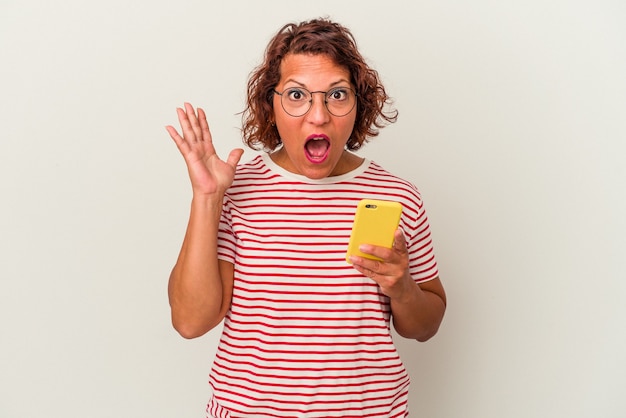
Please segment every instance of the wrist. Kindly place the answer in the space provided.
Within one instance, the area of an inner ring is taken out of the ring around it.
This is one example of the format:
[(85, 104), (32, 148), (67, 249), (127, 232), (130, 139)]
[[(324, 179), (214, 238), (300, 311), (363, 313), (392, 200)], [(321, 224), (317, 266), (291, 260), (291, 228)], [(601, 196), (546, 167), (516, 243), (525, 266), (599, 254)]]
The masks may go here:
[(395, 298), (391, 298), (395, 304), (404, 305), (411, 305), (415, 304), (421, 290), (415, 281), (409, 276), (403, 279), (403, 285), (402, 289)]
[(198, 216), (206, 221), (219, 220), (222, 212), (223, 204), (223, 194), (194, 194), (191, 203), (191, 213)]
[(211, 193), (203, 193), (194, 191), (192, 195), (192, 205), (198, 205), (207, 207), (211, 207), (218, 206), (221, 208), (223, 204), (224, 195), (223, 191), (222, 193), (217, 192)]

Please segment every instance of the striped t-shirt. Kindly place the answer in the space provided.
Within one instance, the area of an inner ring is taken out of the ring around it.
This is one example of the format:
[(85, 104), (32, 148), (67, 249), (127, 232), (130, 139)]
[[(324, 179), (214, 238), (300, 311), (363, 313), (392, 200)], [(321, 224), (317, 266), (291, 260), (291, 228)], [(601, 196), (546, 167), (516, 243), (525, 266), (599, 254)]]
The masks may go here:
[(402, 417), (407, 415), (409, 377), (392, 341), (390, 333), (390, 303), (375, 282), (364, 276), (346, 262), (345, 255), (357, 204), (363, 198), (399, 201), (403, 207), (400, 225), (407, 240), (412, 277), (418, 282), (434, 279), (438, 275), (428, 223), (419, 192), (412, 184), (389, 173), (373, 162), (366, 160), (359, 168), (345, 175), (314, 180), (288, 172), (278, 166), (266, 154), (238, 167), (233, 184), (226, 193), (220, 227), (218, 257), (234, 264), (234, 287), (231, 307), (225, 318), (223, 331), (209, 379), (213, 394), (207, 409), (208, 416), (221, 418), (250, 417)]

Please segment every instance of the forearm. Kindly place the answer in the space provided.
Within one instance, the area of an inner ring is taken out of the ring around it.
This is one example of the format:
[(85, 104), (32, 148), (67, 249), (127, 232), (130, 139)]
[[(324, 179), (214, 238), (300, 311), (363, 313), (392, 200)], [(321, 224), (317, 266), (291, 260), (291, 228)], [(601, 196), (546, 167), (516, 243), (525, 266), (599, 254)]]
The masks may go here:
[(168, 291), (173, 325), (181, 335), (190, 338), (204, 334), (220, 322), (223, 317), (223, 298), (224, 290), (217, 257), (217, 236), (222, 206), (222, 198), (217, 196), (212, 198), (193, 198), (191, 206), (191, 211), (186, 233), (179, 256), (170, 276)]
[(402, 336), (420, 341), (426, 341), (436, 334), (443, 319), (446, 307), (446, 298), (438, 278), (431, 282), (427, 282), (421, 286), (412, 281), (410, 288), (401, 299), (391, 299), (391, 306), (393, 322), (395, 330)]

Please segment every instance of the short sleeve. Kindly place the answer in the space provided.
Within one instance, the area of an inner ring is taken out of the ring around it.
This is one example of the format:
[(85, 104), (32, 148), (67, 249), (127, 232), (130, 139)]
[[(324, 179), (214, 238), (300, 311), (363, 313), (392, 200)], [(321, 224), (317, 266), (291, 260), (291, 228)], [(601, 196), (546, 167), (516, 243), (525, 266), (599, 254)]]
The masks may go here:
[(407, 239), (407, 243), (409, 258), (409, 271), (414, 280), (419, 283), (428, 281), (437, 278), (439, 273), (434, 251), (431, 231), (427, 215), (420, 195), (417, 191), (416, 200), (411, 199), (414, 204), (414, 215), (405, 220), (406, 229), (404, 234)]

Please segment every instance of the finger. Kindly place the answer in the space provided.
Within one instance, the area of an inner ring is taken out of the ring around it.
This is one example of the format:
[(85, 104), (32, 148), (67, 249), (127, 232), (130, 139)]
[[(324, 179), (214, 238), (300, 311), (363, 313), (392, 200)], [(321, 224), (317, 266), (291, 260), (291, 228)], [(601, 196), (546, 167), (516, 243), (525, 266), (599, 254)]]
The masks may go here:
[(367, 264), (369, 265), (366, 267), (373, 273), (377, 273), (379, 272), (381, 268), (381, 264), (380, 262), (376, 260), (372, 260), (372, 262)]
[(379, 286), (384, 284), (385, 280), (386, 280), (385, 275), (379, 273), (373, 270), (362, 268), (360, 271), (363, 275), (367, 277), (379, 285)]
[(240, 159), (244, 152), (244, 150), (240, 148), (236, 148), (238, 149), (233, 149), (229, 154), (227, 159), (227, 163), (235, 169)]
[(168, 132), (170, 136), (174, 141), (179, 150), (183, 155), (187, 153), (189, 149), (189, 146), (182, 136), (181, 137), (177, 130), (173, 127), (169, 125), (165, 127)]
[(381, 264), (379, 261), (357, 256), (351, 256), (350, 260), (354, 267), (366, 276), (371, 277), (372, 274), (381, 274)]
[(181, 108), (176, 108), (179, 121), (182, 131), (182, 138), (186, 141), (190, 143), (196, 142), (197, 140), (188, 115), (186, 111)]
[(361, 252), (385, 261), (387, 261), (392, 258), (395, 254), (394, 249), (392, 248), (383, 247), (369, 244), (361, 244), (358, 249)]
[(185, 107), (185, 111), (187, 118), (189, 122), (189, 125), (192, 130), (194, 134), (194, 139), (197, 141), (202, 141), (202, 130), (198, 121), (197, 115), (195, 110), (191, 104), (186, 102), (184, 105)]
[(370, 277), (372, 277), (375, 273), (372, 269), (368, 268), (367, 263), (368, 260), (362, 257), (354, 256), (350, 256), (350, 261), (352, 265), (354, 268), (365, 276)]
[(406, 240), (404, 236), (403, 232), (401, 228), (398, 228), (395, 232), (394, 236), (393, 249), (397, 251), (397, 252), (404, 253), (408, 251), (407, 249)]
[(174, 127), (170, 125), (166, 125), (165, 128), (169, 134), (172, 139), (176, 141), (178, 137), (179, 139), (180, 137), (180, 135)]
[(206, 114), (203, 109), (199, 108), (197, 110), (198, 114), (198, 118), (199, 124), (201, 131), (201, 136), (202, 140), (210, 142), (212, 142), (212, 138), (207, 120), (206, 115)]

